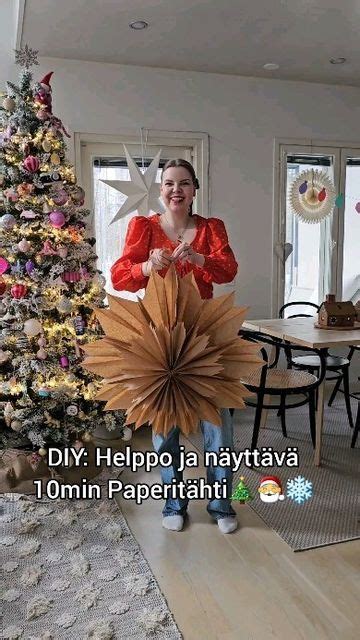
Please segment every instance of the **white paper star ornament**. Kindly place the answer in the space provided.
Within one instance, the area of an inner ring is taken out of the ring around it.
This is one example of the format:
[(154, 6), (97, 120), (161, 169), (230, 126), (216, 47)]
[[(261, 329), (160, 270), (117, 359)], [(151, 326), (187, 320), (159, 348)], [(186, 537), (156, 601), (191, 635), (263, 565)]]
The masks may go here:
[(133, 211), (137, 211), (139, 215), (148, 216), (152, 210), (154, 212), (165, 211), (160, 199), (160, 184), (155, 182), (161, 154), (161, 149), (156, 155), (143, 175), (130, 155), (125, 145), (124, 146), (131, 181), (109, 180), (100, 180), (104, 183), (128, 197), (122, 205), (110, 223), (111, 224)]

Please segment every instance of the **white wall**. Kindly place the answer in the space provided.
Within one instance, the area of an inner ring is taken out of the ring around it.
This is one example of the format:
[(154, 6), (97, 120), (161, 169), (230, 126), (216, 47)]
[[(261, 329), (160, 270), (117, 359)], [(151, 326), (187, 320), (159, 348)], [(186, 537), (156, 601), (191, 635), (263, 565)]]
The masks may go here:
[(271, 307), (273, 175), (273, 145), (275, 137), (306, 138), (341, 140), (351, 142), (360, 139), (358, 124), (360, 120), (360, 88), (354, 88), (219, 75), (45, 58), (40, 58), (41, 66), (34, 69), (37, 76), (51, 70), (55, 72), (52, 83), (54, 111), (72, 131), (113, 134), (125, 129), (138, 130), (140, 140), (140, 127), (168, 130), (204, 131), (210, 133), (210, 214), (224, 218), (239, 265), (239, 274), (237, 278), (237, 303), (251, 306), (249, 317), (268, 317)]

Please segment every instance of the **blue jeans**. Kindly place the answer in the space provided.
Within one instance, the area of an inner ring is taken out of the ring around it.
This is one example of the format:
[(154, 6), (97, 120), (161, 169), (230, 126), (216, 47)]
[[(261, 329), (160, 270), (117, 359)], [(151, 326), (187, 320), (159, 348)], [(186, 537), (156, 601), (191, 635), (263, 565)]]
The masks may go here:
[[(161, 467), (161, 477), (164, 484), (170, 483), (175, 477), (177, 481), (182, 481), (183, 473), (177, 470), (180, 465), (179, 435), (181, 430), (177, 427), (173, 427), (167, 435), (153, 434), (153, 444), (156, 452), (160, 454), (164, 452), (171, 453), (173, 464), (168, 467)], [(204, 451), (219, 452), (219, 447), (229, 447), (233, 450), (233, 425), (232, 418), (228, 409), (221, 409), (222, 428), (205, 421), (199, 421), (204, 440)], [(216, 520), (226, 517), (236, 515), (231, 506), (232, 480), (232, 472), (230, 468), (209, 465), (207, 469), (207, 483), (211, 485), (216, 481), (220, 482), (225, 478), (228, 498), (214, 499), (209, 501), (207, 508), (208, 513)], [(176, 515), (185, 515), (189, 499), (168, 498), (163, 509), (163, 516)]]

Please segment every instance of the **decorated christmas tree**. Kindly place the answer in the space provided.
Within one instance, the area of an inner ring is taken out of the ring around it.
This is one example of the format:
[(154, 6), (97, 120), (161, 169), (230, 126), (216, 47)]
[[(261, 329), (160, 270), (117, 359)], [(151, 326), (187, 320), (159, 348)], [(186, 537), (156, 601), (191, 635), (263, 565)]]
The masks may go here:
[(240, 503), (244, 503), (248, 502), (252, 500), (252, 496), (247, 486), (244, 481), (245, 479), (244, 477), (240, 477), (240, 481), (237, 486), (231, 497), (231, 500), (236, 500), (240, 502)]
[(73, 168), (66, 159), (65, 136), (69, 137), (61, 121), (52, 112), (51, 72), (33, 86), (30, 66), (37, 63), (35, 52), (27, 47), (16, 52), (17, 63), (23, 67), (18, 85), (8, 82), (8, 94), (3, 100), (0, 112), (0, 436), (3, 448), (24, 442), (44, 456), (49, 444), (59, 446), (80, 440), (90, 440), (93, 429), (102, 424), (110, 430), (123, 427), (124, 413), (120, 411), (103, 413), (101, 403), (94, 401), (101, 379), (82, 368), (82, 344), (98, 339), (102, 331), (91, 308), (104, 306), (104, 278), (96, 268), (95, 239), (88, 236), (85, 221), (90, 212), (84, 208), (84, 191), (77, 183)]

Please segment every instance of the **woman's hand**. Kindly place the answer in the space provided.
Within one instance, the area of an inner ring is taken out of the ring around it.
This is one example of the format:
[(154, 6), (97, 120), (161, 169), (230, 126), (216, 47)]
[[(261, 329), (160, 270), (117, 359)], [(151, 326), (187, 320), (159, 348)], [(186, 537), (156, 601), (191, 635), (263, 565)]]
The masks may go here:
[(143, 263), (142, 264), (142, 271), (144, 276), (149, 277), (152, 270), (159, 271), (163, 269), (168, 267), (172, 261), (170, 253), (166, 249), (156, 248), (150, 252), (149, 260)]
[(205, 259), (203, 255), (196, 252), (194, 250), (189, 244), (183, 242), (174, 250), (171, 256), (173, 262), (177, 262), (179, 260), (182, 262), (189, 261), (189, 262), (198, 266), (203, 266)]

